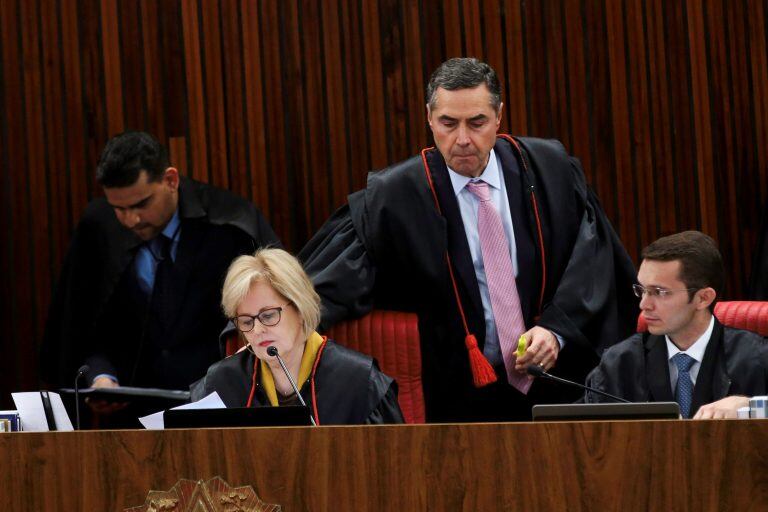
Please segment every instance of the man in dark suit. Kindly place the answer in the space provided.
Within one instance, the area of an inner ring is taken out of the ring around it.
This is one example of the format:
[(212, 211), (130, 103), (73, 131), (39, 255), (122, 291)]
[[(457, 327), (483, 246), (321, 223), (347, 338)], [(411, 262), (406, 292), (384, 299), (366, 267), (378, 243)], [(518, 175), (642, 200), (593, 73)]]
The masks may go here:
[[(470, 57), (446, 61), (434, 72), (427, 88), (427, 118), (437, 147), (382, 171), (370, 174), (366, 188), (349, 196), (349, 204), (338, 211), (300, 253), (323, 301), (323, 324), (327, 326), (344, 317), (361, 315), (375, 306), (418, 312), (427, 418), (431, 421), (479, 421), (529, 419), (532, 403), (571, 399), (566, 390), (549, 388), (546, 382), (531, 384), (524, 372), (527, 364), (537, 363), (562, 375), (582, 380), (597, 362), (599, 351), (620, 333), (631, 333), (634, 299), (629, 292), (634, 268), (586, 183), (579, 163), (556, 141), (498, 135), (503, 107), (498, 78), (490, 66)], [(519, 358), (515, 354), (521, 334), (524, 339)]]
[[(641, 298), (640, 309), (649, 332), (634, 335), (609, 349), (603, 354), (600, 364), (587, 378), (588, 385), (632, 401), (678, 401), (684, 418), (715, 418), (736, 417), (738, 408), (748, 405), (748, 395), (765, 395), (768, 390), (768, 347), (762, 337), (752, 332), (724, 327), (713, 315), (714, 305), (723, 287), (724, 275), (722, 259), (715, 243), (710, 237), (697, 231), (687, 231), (658, 239), (644, 249), (634, 291)], [(588, 391), (585, 401), (592, 402), (609, 400)]]
[(51, 304), (41, 353), (42, 377), (52, 386), (71, 386), (78, 365), (89, 364), (88, 383), (95, 387), (134, 386), (184, 389), (204, 375), (209, 365), (220, 359), (217, 336), (226, 323), (220, 307), (222, 280), (232, 259), (262, 246), (280, 244), (271, 227), (252, 204), (230, 193), (180, 176), (178, 170), (170, 165), (166, 149), (151, 135), (141, 132), (126, 132), (111, 139), (103, 150), (97, 169), (97, 180), (103, 187), (105, 196), (90, 202), (75, 232)]

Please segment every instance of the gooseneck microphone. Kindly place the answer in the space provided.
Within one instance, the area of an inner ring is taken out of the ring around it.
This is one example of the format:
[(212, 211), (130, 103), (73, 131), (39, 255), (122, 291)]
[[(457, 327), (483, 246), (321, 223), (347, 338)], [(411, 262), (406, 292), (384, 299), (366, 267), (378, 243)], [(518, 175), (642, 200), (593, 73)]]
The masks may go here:
[(528, 374), (537, 377), (543, 377), (565, 384), (578, 387), (597, 394), (605, 396), (619, 402), (628, 403), (632, 403), (630, 401), (613, 395), (595, 388), (555, 376), (546, 372), (542, 366), (533, 364), (527, 366), (526, 370)]
[(76, 425), (78, 431), (80, 429), (80, 413), (79, 390), (79, 381), (86, 373), (90, 371), (90, 367), (86, 364), (81, 366), (78, 370), (75, 380), (74, 386), (75, 392)]
[[(272, 345), (267, 348), (267, 354), (272, 357), (276, 357), (283, 371), (287, 377), (300, 402), (302, 406), (307, 407), (307, 405), (302, 397), (298, 388), (293, 378), (287, 368), (276, 347)], [(313, 426), (316, 426), (316, 423), (312, 414), (311, 407), (310, 410), (310, 419)]]

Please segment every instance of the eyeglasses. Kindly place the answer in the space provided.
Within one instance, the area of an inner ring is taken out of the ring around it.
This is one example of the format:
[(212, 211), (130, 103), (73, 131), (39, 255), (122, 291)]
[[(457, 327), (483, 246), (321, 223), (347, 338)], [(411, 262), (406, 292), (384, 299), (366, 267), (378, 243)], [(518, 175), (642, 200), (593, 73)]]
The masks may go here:
[(255, 315), (239, 315), (231, 319), (239, 331), (246, 333), (254, 329), (256, 319), (263, 325), (269, 327), (277, 325), (281, 319), (281, 313), (284, 307), (288, 306), (290, 303), (283, 305), (285, 306), (266, 309)]
[(643, 298), (644, 294), (653, 297), (664, 298), (674, 293), (684, 291), (695, 291), (699, 288), (690, 288), (671, 290), (659, 287), (652, 286), (650, 287), (645, 287), (639, 284), (633, 284), (632, 287), (634, 294), (639, 298)]

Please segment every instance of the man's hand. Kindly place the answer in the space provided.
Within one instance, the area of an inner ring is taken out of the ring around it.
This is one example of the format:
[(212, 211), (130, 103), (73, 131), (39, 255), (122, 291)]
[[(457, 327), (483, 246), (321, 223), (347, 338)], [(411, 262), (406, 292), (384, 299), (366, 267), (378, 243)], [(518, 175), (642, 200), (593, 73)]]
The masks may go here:
[[(109, 414), (123, 409), (129, 404), (125, 403), (116, 403), (103, 400), (93, 400), (89, 397), (84, 400), (91, 410), (100, 414)], [(93, 382), (91, 387), (96, 388), (114, 388), (119, 387), (119, 384), (107, 377), (97, 377)]]
[(702, 406), (692, 419), (716, 419), (737, 418), (738, 408), (749, 406), (749, 397), (743, 396), (729, 396), (720, 400)]
[(515, 370), (521, 373), (526, 373), (527, 366), (531, 364), (536, 364), (541, 366), (546, 370), (551, 369), (555, 364), (560, 350), (560, 346), (554, 334), (550, 330), (536, 326), (523, 334), (527, 341), (527, 346), (525, 354), (521, 357), (518, 357), (515, 366)]

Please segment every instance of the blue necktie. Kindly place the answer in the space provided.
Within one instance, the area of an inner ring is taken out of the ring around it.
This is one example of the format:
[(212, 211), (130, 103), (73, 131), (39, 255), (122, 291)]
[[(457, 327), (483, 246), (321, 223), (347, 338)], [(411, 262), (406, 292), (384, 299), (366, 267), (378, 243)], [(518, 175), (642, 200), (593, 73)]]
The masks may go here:
[(695, 363), (695, 359), (684, 353), (679, 353), (671, 358), (678, 370), (678, 377), (676, 391), (676, 400), (679, 404), (683, 418), (690, 418), (692, 402), (693, 388), (693, 383), (689, 372), (691, 367)]

